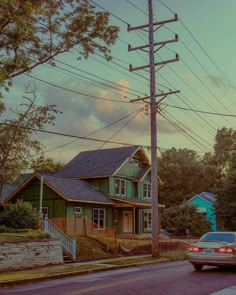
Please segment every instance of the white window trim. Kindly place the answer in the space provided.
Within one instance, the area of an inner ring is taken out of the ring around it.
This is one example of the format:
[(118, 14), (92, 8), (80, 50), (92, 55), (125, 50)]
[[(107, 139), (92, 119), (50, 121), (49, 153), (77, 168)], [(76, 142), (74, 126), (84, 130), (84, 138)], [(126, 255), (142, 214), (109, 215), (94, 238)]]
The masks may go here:
[(118, 209), (113, 209), (113, 224), (118, 224)]
[[(96, 230), (104, 230), (105, 228), (105, 222), (106, 218), (105, 217), (106, 217), (105, 212), (105, 208), (93, 208), (93, 229)], [(94, 226), (94, 222), (95, 224), (94, 219), (94, 211), (97, 210), (98, 210), (99, 214), (98, 215), (98, 221), (97, 226), (99, 227), (95, 228)], [(104, 219), (103, 226), (101, 229), (100, 225), (100, 221), (99, 223), (100, 219), (100, 211), (103, 211), (104, 212)]]
[[(151, 184), (146, 182), (144, 182), (143, 185), (143, 195), (145, 199), (151, 199)], [(147, 188), (146, 192), (147, 192), (149, 192), (149, 196), (148, 197), (147, 193), (146, 194), (145, 196), (145, 192), (144, 187), (146, 184)]]
[(73, 212), (74, 210), (74, 215), (78, 216), (79, 214), (79, 216), (82, 215), (82, 207), (79, 207), (75, 206)]
[[(127, 194), (127, 180), (122, 178), (115, 178), (115, 194), (116, 196), (120, 196), (125, 197)], [(125, 185), (124, 186), (125, 191), (123, 195), (121, 192), (122, 186), (121, 187), (121, 182), (124, 182)], [(116, 183), (117, 179), (119, 182), (119, 193), (116, 193)]]
[(138, 160), (140, 159), (136, 159), (131, 157), (130, 160), (130, 164), (134, 165), (135, 166), (139, 166), (140, 161)]
[[(152, 230), (152, 211), (149, 209), (144, 209), (143, 212), (143, 224), (144, 232), (147, 232), (148, 230), (148, 232)], [(147, 221), (147, 224), (150, 224), (150, 227), (145, 227), (145, 221)], [(148, 218), (145, 218), (145, 214), (147, 214), (146, 217)]]

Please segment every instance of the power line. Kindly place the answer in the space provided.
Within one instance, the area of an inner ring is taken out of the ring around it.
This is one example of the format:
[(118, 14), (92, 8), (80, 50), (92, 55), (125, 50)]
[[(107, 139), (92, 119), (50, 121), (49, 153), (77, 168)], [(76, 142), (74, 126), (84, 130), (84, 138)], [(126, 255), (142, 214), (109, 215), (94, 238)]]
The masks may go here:
[(69, 92), (78, 94), (83, 95), (84, 95), (89, 98), (92, 98), (100, 100), (115, 102), (120, 103), (125, 103), (130, 104), (130, 102), (128, 101), (124, 101), (109, 99), (104, 98), (91, 95), (77, 91), (67, 88), (61, 86), (44, 80), (33, 76), (29, 74), (25, 74), (25, 75), (30, 77), (41, 82), (52, 86)]
[(128, 25), (128, 23), (119, 17), (109, 11), (100, 5), (95, 2), (96, 1), (89, 0), (89, 1), (98, 7), (102, 9), (107, 12), (120, 21), (125, 24)]
[(55, 60), (55, 61), (62, 64), (77, 70), (87, 74), (93, 77), (94, 77), (98, 78), (102, 80), (118, 86), (122, 88), (123, 88), (136, 92), (140, 94), (145, 95), (145, 93), (143, 92), (138, 91), (134, 89), (124, 86), (122, 86), (119, 84), (115, 82), (111, 81), (107, 79), (101, 78), (101, 77), (84, 70), (78, 68), (67, 63), (60, 61), (56, 59)]
[[(121, 127), (110, 137), (108, 138), (107, 142), (113, 138), (122, 130), (138, 115), (143, 109), (136, 111), (134, 115)], [(106, 143), (104, 143), (97, 149), (101, 149)]]
[(198, 146), (204, 153), (206, 151), (202, 148), (202, 144), (197, 140), (189, 134), (182, 128), (179, 126), (174, 122), (163, 114), (163, 112), (159, 114), (161, 115), (161, 116), (166, 119), (169, 123), (170, 124), (181, 133), (190, 141), (194, 144)]
[(164, 112), (170, 116), (171, 118), (175, 120), (185, 128), (192, 133), (197, 137), (203, 141), (204, 143), (205, 148), (207, 148), (207, 145), (211, 147), (212, 147), (211, 144), (204, 139), (200, 136), (185, 125), (181, 122), (175, 118), (175, 117), (165, 110)]
[[(74, 138), (91, 141), (99, 142), (103, 142), (108, 143), (121, 145), (128, 146), (133, 146), (134, 144), (126, 143), (122, 142), (113, 141), (109, 141), (100, 139), (91, 138), (83, 136), (78, 136), (70, 134), (63, 133), (41, 129), (26, 127), (21, 126), (17, 126), (13, 124), (4, 123), (0, 123), (0, 125), (12, 127), (30, 131), (38, 132), (43, 133), (56, 135), (66, 137)], [(139, 144), (135, 144), (143, 147), (146, 148), (150, 148), (150, 146), (146, 146)]]
[(163, 105), (165, 105), (169, 107), (175, 108), (183, 110), (190, 111), (198, 113), (202, 113), (207, 114), (220, 116), (235, 117), (236, 117), (236, 115), (230, 114), (221, 113), (217, 113), (206, 111), (196, 109), (192, 109), (176, 106), (171, 105), (169, 104), (163, 103)]
[[(182, 19), (179, 17), (180, 22), (183, 26), (185, 29), (197, 44), (199, 47), (209, 59), (223, 77), (227, 80), (231, 87), (235, 89), (236, 90), (235, 86), (234, 86), (226, 75), (222, 70), (210, 56), (203, 47), (193, 34), (184, 23)], [(199, 61), (189, 48), (181, 38), (179, 39), (188, 51), (209, 76), (211, 80), (215, 83), (225, 96), (227, 96), (229, 100), (230, 100), (232, 104), (235, 104), (229, 95), (223, 91), (222, 87), (217, 83), (215, 81), (207, 70)], [(157, 0), (170, 11), (174, 14), (176, 13), (160, 0)]]
[[(135, 113), (137, 113), (139, 111), (143, 110), (143, 108), (141, 108), (117, 120), (97, 130), (90, 133), (83, 137), (85, 137), (86, 138), (103, 130), (119, 122)], [(58, 146), (54, 148), (48, 150), (43, 153), (45, 153), (55, 150), (59, 148), (61, 148), (75, 142), (79, 140), (80, 139), (76, 139), (74, 140), (69, 142)]]

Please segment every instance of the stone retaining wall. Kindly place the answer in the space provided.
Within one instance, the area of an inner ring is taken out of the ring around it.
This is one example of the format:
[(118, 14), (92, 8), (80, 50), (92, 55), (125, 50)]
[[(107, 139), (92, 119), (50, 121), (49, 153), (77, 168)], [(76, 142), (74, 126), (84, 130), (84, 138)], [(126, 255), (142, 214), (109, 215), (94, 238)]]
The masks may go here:
[(48, 240), (46, 241), (36, 241), (30, 242), (8, 243), (0, 244), (0, 271), (11, 270), (23, 269), (39, 267), (56, 264), (63, 264), (63, 258), (61, 243), (57, 240)]

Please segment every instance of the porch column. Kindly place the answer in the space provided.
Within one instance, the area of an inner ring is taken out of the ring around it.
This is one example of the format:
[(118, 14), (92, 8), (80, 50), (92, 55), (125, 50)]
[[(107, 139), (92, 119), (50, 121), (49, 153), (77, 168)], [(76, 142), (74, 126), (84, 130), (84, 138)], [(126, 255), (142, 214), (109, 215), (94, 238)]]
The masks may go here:
[(135, 214), (135, 207), (133, 207), (133, 236), (135, 239), (135, 229), (136, 225)]

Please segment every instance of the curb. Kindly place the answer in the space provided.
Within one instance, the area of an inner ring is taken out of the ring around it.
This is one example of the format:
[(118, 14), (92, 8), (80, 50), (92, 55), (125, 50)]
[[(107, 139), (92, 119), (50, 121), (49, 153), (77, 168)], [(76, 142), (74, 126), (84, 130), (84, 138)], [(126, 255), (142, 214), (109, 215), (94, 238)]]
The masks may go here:
[(139, 265), (147, 265), (157, 263), (169, 262), (171, 260), (169, 259), (161, 259), (163, 260), (155, 261), (150, 261), (144, 262), (134, 263), (123, 265), (118, 265), (108, 266), (100, 268), (97, 268), (85, 270), (71, 272), (67, 272), (58, 274), (54, 274), (46, 276), (40, 277), (31, 278), (27, 279), (28, 278), (22, 279), (14, 280), (2, 282), (0, 280), (0, 287), (6, 287), (23, 284), (34, 282), (38, 282), (47, 280), (52, 279), (57, 279), (75, 276), (101, 272), (108, 271), (116, 269), (123, 269), (131, 267), (135, 267)]

